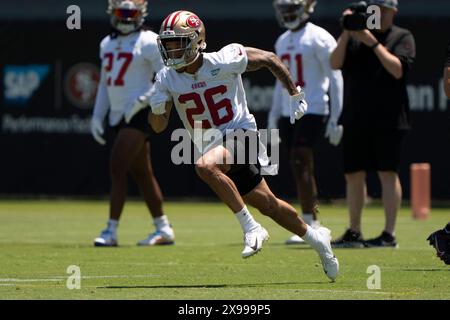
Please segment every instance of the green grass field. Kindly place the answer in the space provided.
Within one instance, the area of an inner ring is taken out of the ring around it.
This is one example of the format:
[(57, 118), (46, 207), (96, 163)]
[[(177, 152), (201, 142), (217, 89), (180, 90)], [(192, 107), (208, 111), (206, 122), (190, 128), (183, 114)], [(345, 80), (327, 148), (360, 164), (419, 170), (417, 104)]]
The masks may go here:
[[(425, 240), (429, 233), (444, 226), (450, 216), (448, 209), (434, 209), (430, 221), (412, 221), (408, 208), (403, 209), (399, 217), (397, 233), (400, 249), (336, 249), (335, 253), (340, 260), (341, 275), (335, 283), (330, 283), (323, 272), (317, 254), (307, 246), (286, 246), (282, 243), (290, 235), (266, 217), (253, 213), (269, 231), (271, 238), (261, 253), (247, 260), (239, 257), (243, 246), (242, 236), (238, 222), (221, 203), (165, 203), (165, 209), (176, 231), (177, 241), (176, 246), (156, 247), (138, 247), (134, 244), (153, 230), (144, 205), (139, 202), (127, 202), (119, 231), (119, 248), (94, 248), (91, 243), (105, 225), (108, 202), (54, 201), (1, 201), (0, 209), (0, 299), (450, 299), (450, 268), (437, 259), (433, 250)], [(321, 206), (321, 220), (337, 237), (345, 230), (348, 216), (344, 207)], [(383, 226), (383, 213), (381, 207), (366, 208), (363, 219), (365, 238), (378, 235)], [(67, 268), (70, 264), (81, 267), (81, 290), (66, 289)], [(366, 283), (369, 276), (366, 272), (369, 265), (378, 265), (381, 269), (381, 290), (368, 290)]]

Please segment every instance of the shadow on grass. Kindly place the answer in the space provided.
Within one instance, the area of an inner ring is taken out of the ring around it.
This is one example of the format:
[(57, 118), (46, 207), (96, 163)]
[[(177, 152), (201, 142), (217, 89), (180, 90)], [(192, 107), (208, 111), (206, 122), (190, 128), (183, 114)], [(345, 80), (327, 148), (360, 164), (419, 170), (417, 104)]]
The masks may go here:
[(201, 288), (213, 289), (220, 288), (246, 288), (270, 286), (293, 285), (329, 285), (329, 282), (326, 281), (322, 282), (295, 282), (273, 283), (249, 284), (215, 284), (183, 285), (146, 285), (124, 286), (109, 286), (97, 287), (97, 289), (178, 289)]

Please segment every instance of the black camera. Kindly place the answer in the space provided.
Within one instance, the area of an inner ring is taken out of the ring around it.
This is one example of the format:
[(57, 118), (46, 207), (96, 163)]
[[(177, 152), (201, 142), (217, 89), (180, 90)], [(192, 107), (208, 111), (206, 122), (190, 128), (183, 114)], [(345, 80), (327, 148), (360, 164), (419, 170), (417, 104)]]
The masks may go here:
[(367, 21), (370, 15), (367, 12), (368, 5), (365, 1), (361, 1), (356, 3), (352, 3), (348, 8), (352, 11), (352, 14), (346, 15), (342, 18), (341, 22), (344, 29), (352, 31), (359, 31), (363, 30), (367, 28)]

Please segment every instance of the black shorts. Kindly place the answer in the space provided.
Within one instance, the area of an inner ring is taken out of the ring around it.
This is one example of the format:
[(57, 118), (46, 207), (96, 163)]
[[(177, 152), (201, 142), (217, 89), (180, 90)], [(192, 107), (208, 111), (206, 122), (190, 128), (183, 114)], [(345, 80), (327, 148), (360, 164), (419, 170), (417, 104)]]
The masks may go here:
[(361, 171), (398, 171), (402, 146), (406, 130), (396, 130), (398, 129), (388, 130), (358, 128), (344, 127), (343, 143), (344, 173), (351, 173)]
[[(261, 167), (258, 160), (258, 156), (254, 154), (251, 157), (250, 152), (254, 152), (259, 150), (259, 135), (257, 131), (242, 130), (245, 134), (252, 135), (252, 139), (246, 139), (244, 144), (238, 143), (236, 138), (232, 139), (235, 140), (232, 144), (234, 150), (230, 150), (233, 154), (233, 162), (230, 169), (226, 174), (235, 184), (241, 196), (245, 195), (252, 191), (255, 187), (259, 185), (262, 180), (262, 177), (260, 171)], [(223, 147), (227, 147), (227, 141), (231, 141), (230, 133), (223, 138), (222, 143)], [(238, 162), (238, 152), (242, 152), (245, 157), (244, 161)]]
[(255, 187), (259, 185), (262, 180), (262, 177), (260, 173), (260, 168), (259, 164), (248, 164), (244, 165), (232, 164), (230, 170), (226, 174), (235, 184), (241, 196), (244, 196), (252, 191)]
[(121, 129), (128, 128), (133, 128), (138, 130), (142, 132), (147, 138), (148, 139), (150, 135), (151, 131), (150, 124), (149, 126), (148, 120), (148, 116), (150, 109), (146, 108), (141, 110), (136, 114), (134, 116), (131, 120), (130, 123), (126, 123), (124, 119), (122, 117), (122, 119), (117, 125), (113, 126), (111, 126), (111, 128), (114, 132), (116, 135)]
[(297, 148), (304, 147), (313, 148), (320, 139), (324, 136), (325, 132), (327, 116), (311, 114), (308, 114), (304, 116), (293, 125), (290, 122), (290, 118), (282, 117), (279, 121), (279, 130), (280, 138), (287, 150), (291, 150), (293, 148)]

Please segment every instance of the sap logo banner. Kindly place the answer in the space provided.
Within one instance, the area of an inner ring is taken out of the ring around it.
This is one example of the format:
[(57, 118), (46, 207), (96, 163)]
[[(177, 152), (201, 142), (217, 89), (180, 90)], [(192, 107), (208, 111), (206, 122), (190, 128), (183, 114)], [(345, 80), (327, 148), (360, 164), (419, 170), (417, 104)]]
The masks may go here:
[(49, 74), (50, 69), (50, 65), (28, 65), (24, 66), (14, 65), (8, 65), (4, 67), (4, 97), (6, 105), (26, 105), (35, 92), (40, 88), (41, 84)]

